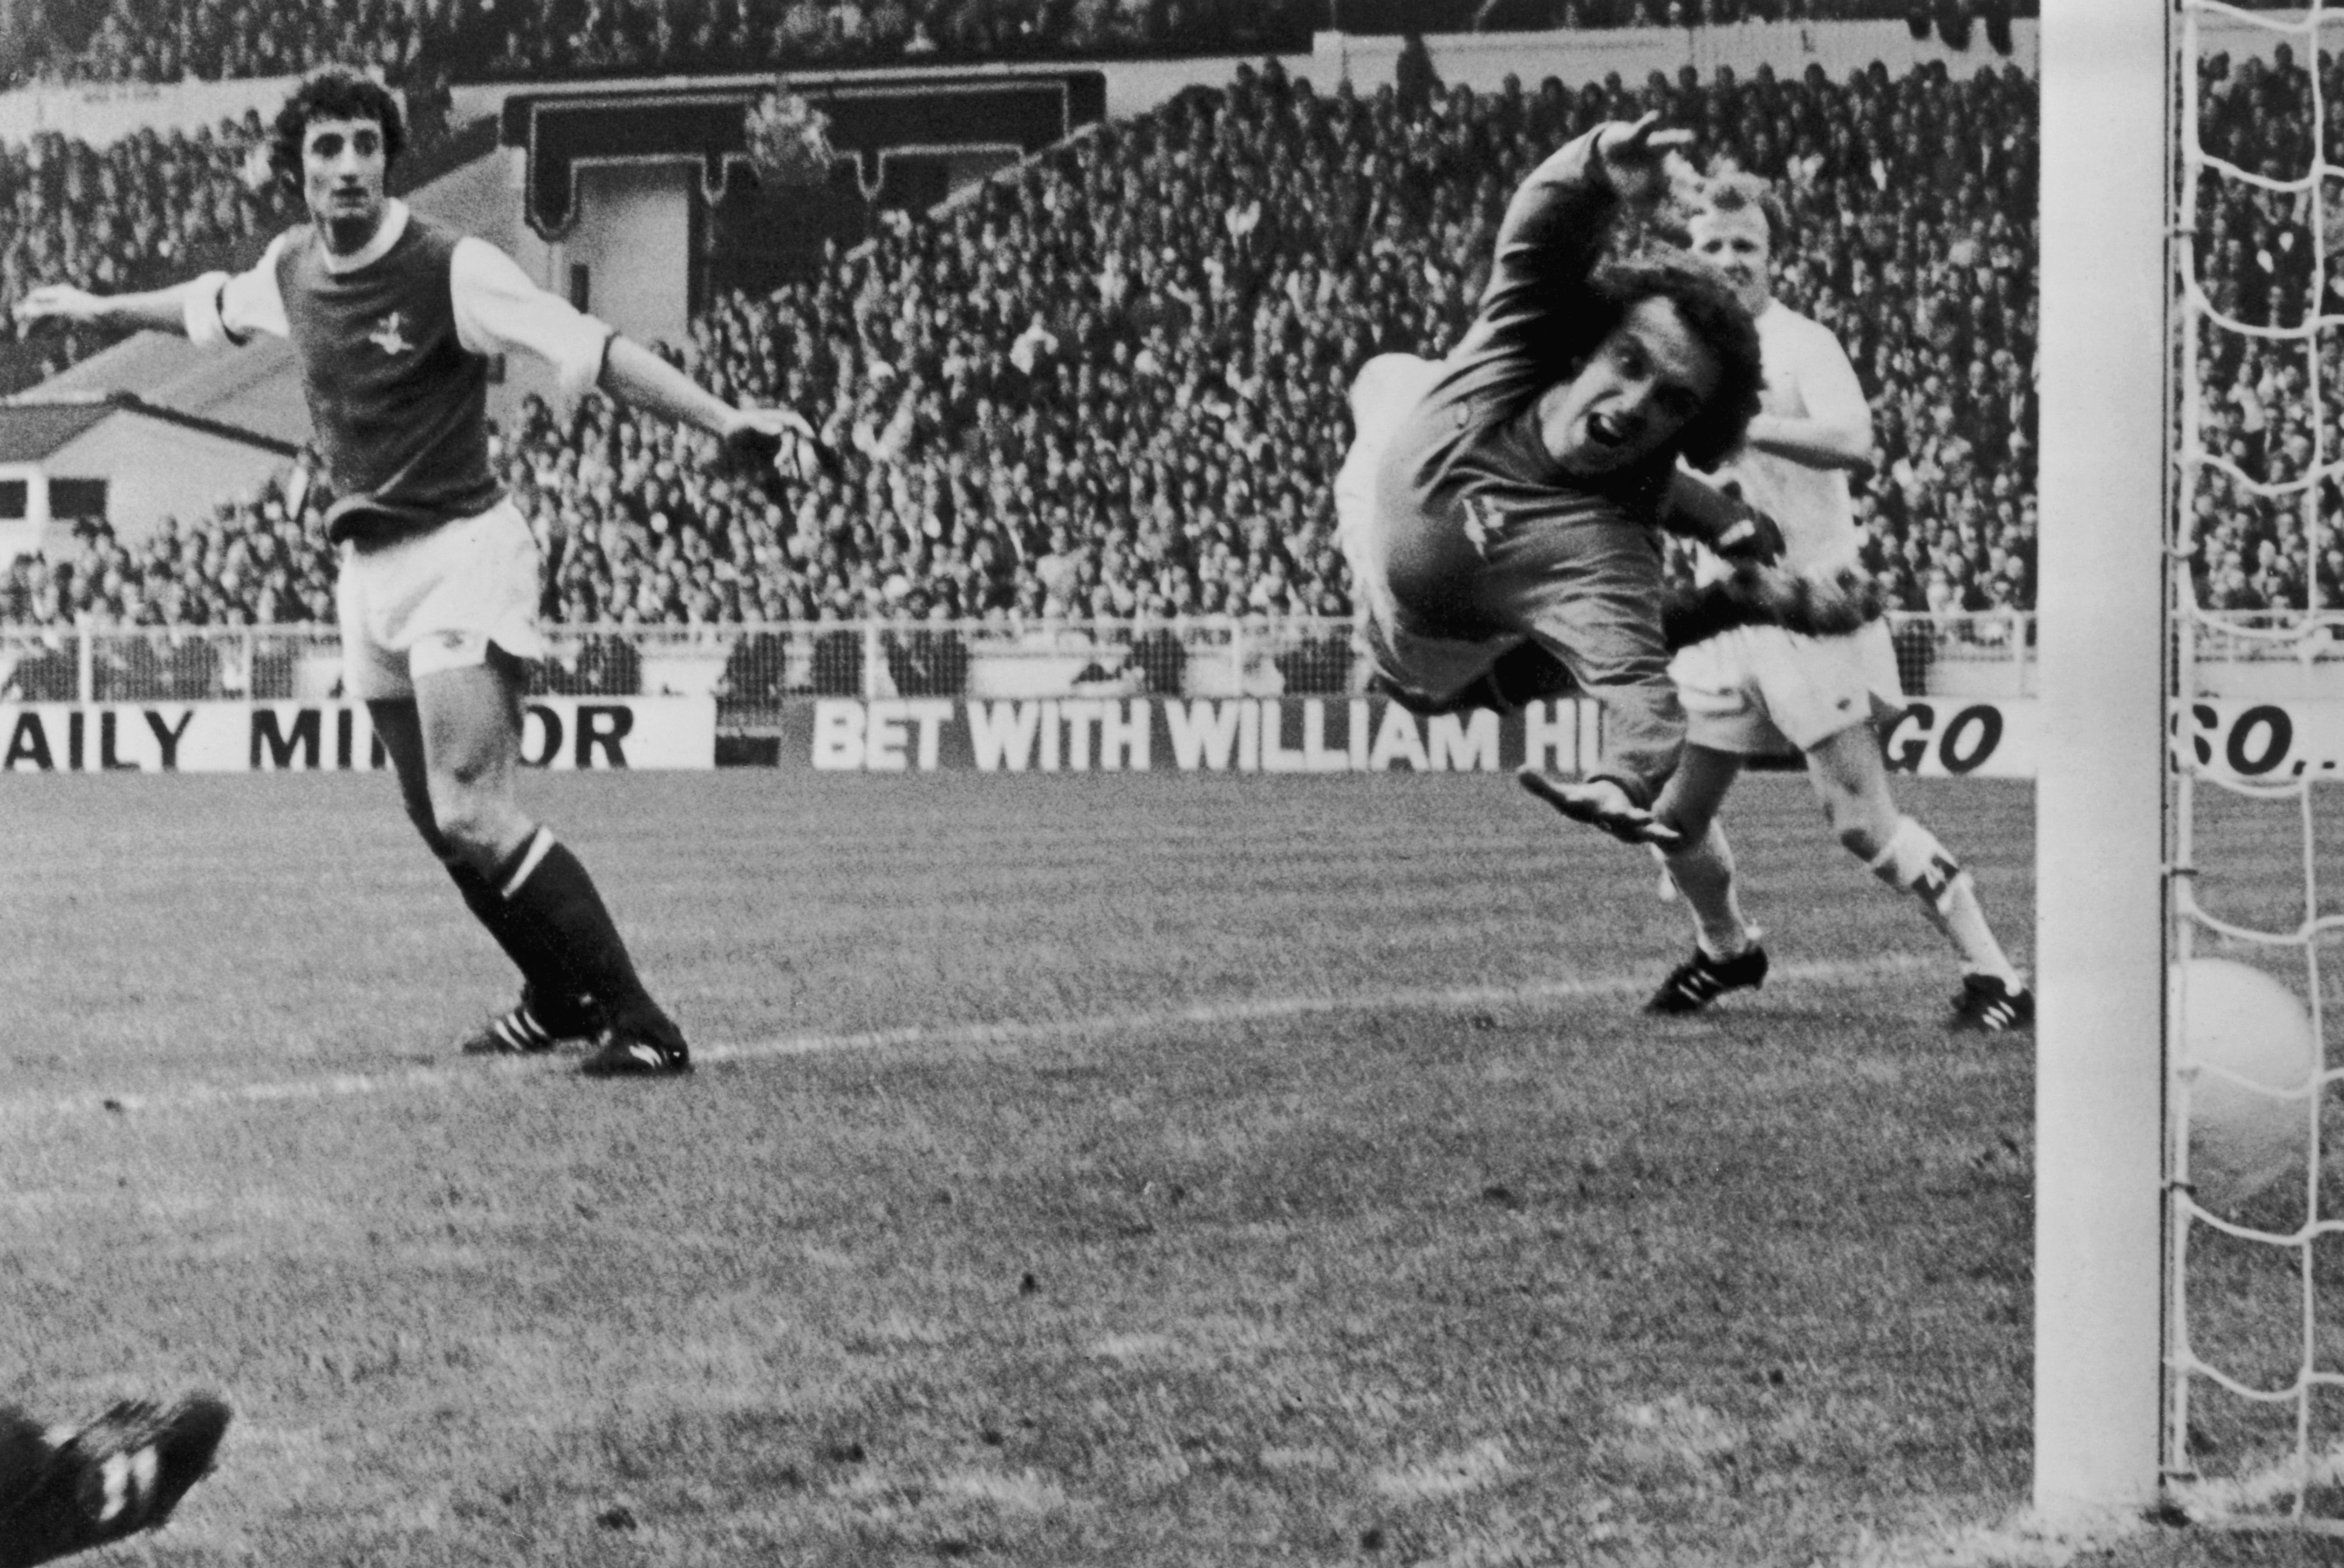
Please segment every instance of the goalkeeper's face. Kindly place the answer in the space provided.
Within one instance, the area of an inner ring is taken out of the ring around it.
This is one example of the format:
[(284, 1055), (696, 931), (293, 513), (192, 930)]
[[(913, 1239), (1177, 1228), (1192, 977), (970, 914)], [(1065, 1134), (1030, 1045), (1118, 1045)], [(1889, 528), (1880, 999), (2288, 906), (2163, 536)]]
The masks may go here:
[(1657, 294), (1638, 301), (1571, 379), (1552, 389), (1541, 400), (1541, 431), (1549, 452), (1566, 473), (1592, 478), (1634, 466), (1671, 447), (1715, 391), (1721, 374), (1716, 356), (1686, 325), (1674, 302)]

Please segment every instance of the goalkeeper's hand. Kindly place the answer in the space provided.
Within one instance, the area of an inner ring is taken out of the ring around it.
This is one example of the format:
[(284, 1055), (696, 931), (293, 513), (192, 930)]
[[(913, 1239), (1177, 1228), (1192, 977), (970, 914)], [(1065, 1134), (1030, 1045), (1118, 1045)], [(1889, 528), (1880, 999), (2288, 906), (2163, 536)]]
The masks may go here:
[(1884, 613), (1884, 599), (1877, 584), (1865, 573), (1853, 567), (1844, 567), (1826, 575), (1798, 574), (1793, 578), (1792, 602), (1780, 617), (1785, 628), (1815, 636), (1844, 635), (1857, 631)]
[(1599, 130), (1595, 141), (1596, 164), (1606, 182), (1629, 206), (1650, 209), (1679, 192), (1692, 192), (1700, 177), (1682, 153), (1695, 139), (1691, 129), (1660, 127), (1661, 114), (1650, 111), (1633, 122), (1612, 122)]
[(1664, 641), (1672, 651), (1743, 625), (1773, 624), (1811, 636), (1844, 636), (1881, 616), (1884, 606), (1878, 586), (1859, 571), (1847, 567), (1824, 576), (1794, 573), (1772, 566), (1743, 563), (1724, 578), (1692, 590), (1671, 590), (1662, 599), (1660, 616)]
[(769, 495), (776, 495), (783, 481), (805, 483), (824, 473), (835, 476), (841, 470), (835, 454), (818, 436), (808, 422), (791, 410), (773, 408), (746, 408), (732, 410), (732, 418), (720, 438), (720, 470), (730, 476), (749, 481)]

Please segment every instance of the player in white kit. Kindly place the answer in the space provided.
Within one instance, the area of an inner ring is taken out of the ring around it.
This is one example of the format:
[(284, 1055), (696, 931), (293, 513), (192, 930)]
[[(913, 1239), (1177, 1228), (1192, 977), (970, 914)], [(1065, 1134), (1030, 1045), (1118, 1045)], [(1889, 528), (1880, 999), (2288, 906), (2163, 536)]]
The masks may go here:
[[(1927, 828), (1900, 811), (1890, 793), (1874, 721), (1903, 703), (1886, 624), (1876, 620), (1852, 634), (1817, 638), (1768, 624), (1738, 627), (1680, 651), (1671, 666), (1687, 714), (1687, 744), (1681, 764), (1655, 804), (1654, 815), (1679, 832), (1681, 844), (1661, 858), (1695, 919), (1697, 948), (1652, 996), (1648, 1010), (1672, 1015), (1695, 1011), (1727, 991), (1759, 986), (1768, 959), (1736, 900), (1733, 853), (1714, 816), (1747, 757), (1777, 750), (1777, 736), (1801, 750), (1834, 835), (1883, 883), (1911, 893), (1959, 951), (1965, 974), (1950, 1023), (1955, 1028), (1996, 1032), (2032, 1023), (2034, 997), (1990, 931), (1972, 879)], [(1846, 475), (1871, 466), (1874, 439), (1870, 411), (1853, 366), (1831, 330), (1772, 298), (1771, 257), (1787, 236), (1787, 217), (1763, 180), (1731, 175), (1710, 182), (1689, 222), (1692, 251), (1724, 272), (1756, 320), (1766, 377), (1763, 410), (1750, 424), (1743, 454), (1717, 476), (1778, 522), (1784, 539), (1783, 568), (1812, 579), (1859, 572), (1860, 531), (1854, 523)]]

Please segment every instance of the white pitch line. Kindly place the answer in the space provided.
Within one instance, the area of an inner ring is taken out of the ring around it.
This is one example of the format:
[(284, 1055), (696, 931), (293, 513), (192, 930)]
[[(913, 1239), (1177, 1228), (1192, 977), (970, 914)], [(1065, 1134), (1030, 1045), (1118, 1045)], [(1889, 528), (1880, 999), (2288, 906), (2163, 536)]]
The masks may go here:
[[(1009, 1047), (1066, 1039), (1161, 1029), (1381, 1011), (1440, 1011), (1638, 994), (1653, 982), (1649, 976), (1610, 976), (1512, 986), (1411, 989), (1367, 994), (1235, 999), (1179, 1008), (1067, 1019), (905, 1027), (853, 1033), (793, 1035), (761, 1041), (694, 1047), (695, 1064), (744, 1062), (853, 1051), (887, 1051), (923, 1047)], [(574, 1057), (558, 1056), (478, 1060), (372, 1073), (335, 1073), (303, 1078), (242, 1085), (187, 1084), (151, 1093), (86, 1094), (56, 1098), (0, 1099), (0, 1121), (108, 1111), (179, 1111), (220, 1105), (297, 1103), (445, 1087), (489, 1076), (533, 1077), (573, 1069)], [(1771, 985), (1838, 984), (1885, 978), (1938, 966), (1943, 961), (1897, 954), (1861, 962), (1818, 961), (1781, 966), (1769, 976)]]

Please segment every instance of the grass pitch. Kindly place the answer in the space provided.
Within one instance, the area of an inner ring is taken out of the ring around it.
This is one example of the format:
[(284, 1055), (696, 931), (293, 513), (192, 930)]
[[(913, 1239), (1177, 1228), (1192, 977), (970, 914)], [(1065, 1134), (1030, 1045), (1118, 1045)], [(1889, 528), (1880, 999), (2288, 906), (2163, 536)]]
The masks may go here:
[[(2030, 1042), (1942, 1032), (1955, 967), (1932, 930), (1831, 844), (1800, 780), (1751, 778), (1728, 815), (1776, 978), (1691, 1022), (1645, 1020), (1636, 1007), (1690, 939), (1646, 857), (1558, 822), (1497, 778), (848, 777), (762, 774), (536, 778), (528, 797), (582, 855), (703, 1061), (690, 1081), (592, 1084), (559, 1064), (463, 1061), (449, 1042), (510, 996), (510, 977), (374, 778), (9, 778), (0, 966), (11, 1017), (0, 1038), (0, 1393), (58, 1420), (118, 1393), (217, 1387), (239, 1410), (219, 1468), (164, 1533), (116, 1558), (166, 1563), (1799, 1563), (1858, 1560), (2009, 1514), (2026, 1484)], [(1906, 803), (1965, 858), (2013, 950), (2031, 952), (2032, 812), (2025, 785), (1905, 781)]]

